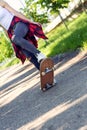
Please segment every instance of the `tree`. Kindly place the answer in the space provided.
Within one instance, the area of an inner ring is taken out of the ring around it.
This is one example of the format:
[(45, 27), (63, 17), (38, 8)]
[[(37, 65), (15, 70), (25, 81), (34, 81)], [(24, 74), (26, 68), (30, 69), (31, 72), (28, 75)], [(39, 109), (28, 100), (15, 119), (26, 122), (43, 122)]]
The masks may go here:
[(22, 10), (23, 12), (28, 18), (33, 20), (34, 21), (42, 23), (41, 24), (50, 22), (49, 21), (49, 13), (52, 14), (56, 14), (54, 13), (59, 14), (60, 17), (62, 21), (65, 25), (67, 27), (60, 13), (59, 9), (67, 7), (68, 4), (70, 0), (25, 0), (25, 6)]
[(4, 60), (6, 59), (4, 58), (8, 58), (12, 56), (13, 55), (13, 51), (12, 46), (9, 40), (5, 35), (3, 31), (1, 32), (0, 33), (0, 62), (2, 62)]
[(45, 8), (46, 6), (47, 10), (50, 10), (50, 12), (58, 13), (59, 11), (59, 9), (67, 7), (68, 4), (70, 0), (38, 0), (38, 3), (42, 5), (43, 8)]
[(85, 1), (81, 0), (80, 1), (80, 2), (82, 6), (83, 11), (86, 13), (87, 13), (84, 5)]
[(26, 16), (30, 19), (34, 21), (42, 23), (46, 23), (49, 22), (47, 14), (45, 10), (41, 9), (41, 5), (39, 4), (38, 3), (36, 0), (32, 1), (34, 0), (25, 0), (25, 7), (22, 9), (21, 9)]
[(59, 10), (63, 8), (67, 7), (67, 6), (70, 1), (71, 0), (38, 0), (38, 3), (42, 5), (41, 6), (44, 8), (47, 8), (47, 11), (51, 11), (49, 12), (53, 14), (54, 13), (60, 14), (59, 15), (66, 28), (68, 29), (67, 25), (65, 24), (64, 20), (61, 15)]

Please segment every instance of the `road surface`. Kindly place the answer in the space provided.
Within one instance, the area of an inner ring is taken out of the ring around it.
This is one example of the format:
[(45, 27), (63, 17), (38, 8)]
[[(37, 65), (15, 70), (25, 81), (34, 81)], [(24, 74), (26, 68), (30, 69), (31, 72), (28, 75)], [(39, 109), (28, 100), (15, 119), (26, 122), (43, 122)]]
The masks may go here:
[(57, 56), (53, 58), (55, 62), (55, 77), (57, 81), (57, 85), (49, 90), (45, 92), (43, 92), (39, 89), (40, 87), (40, 77), (39, 73), (35, 68), (35, 67), (28, 62), (27, 62), (23, 65), (20, 64), (12, 66), (5, 70), (1, 71), (0, 72), (0, 130), (87, 130), (87, 52), (84, 51), (79, 53), (75, 52), (68, 54), (59, 57)]

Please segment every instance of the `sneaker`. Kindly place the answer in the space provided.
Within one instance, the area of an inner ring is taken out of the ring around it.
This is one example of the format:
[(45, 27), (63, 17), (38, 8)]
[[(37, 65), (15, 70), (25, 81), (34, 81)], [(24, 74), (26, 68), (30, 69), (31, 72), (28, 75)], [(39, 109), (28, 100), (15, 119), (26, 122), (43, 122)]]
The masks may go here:
[(38, 53), (36, 57), (37, 57), (38, 61), (39, 62), (47, 57), (42, 53), (40, 53), (42, 52)]

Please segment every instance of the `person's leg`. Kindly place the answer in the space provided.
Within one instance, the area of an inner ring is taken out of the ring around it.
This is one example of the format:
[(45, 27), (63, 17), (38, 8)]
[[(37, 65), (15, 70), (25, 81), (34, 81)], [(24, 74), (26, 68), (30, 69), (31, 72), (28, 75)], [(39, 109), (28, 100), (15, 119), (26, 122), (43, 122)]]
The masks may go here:
[(42, 59), (46, 58), (46, 56), (39, 51), (34, 45), (24, 38), (26, 35), (28, 31), (28, 29), (27, 25), (21, 22), (19, 22), (18, 24), (17, 22), (15, 29), (14, 28), (14, 33), (12, 37), (12, 41), (17, 45), (21, 47), (21, 48), (26, 50), (34, 54), (38, 60), (38, 62)]
[(39, 52), (34, 45), (29, 42), (29, 41), (24, 38), (26, 35), (28, 31), (28, 29), (27, 25), (21, 22), (19, 22), (18, 24), (17, 22), (15, 29), (14, 30), (14, 34), (12, 38), (12, 41), (17, 45), (26, 50), (30, 52), (33, 52), (33, 54), (39, 53)]
[(40, 64), (37, 60), (37, 59), (34, 54), (23, 49), (22, 50), (22, 51), (25, 55), (27, 58), (27, 60), (28, 58), (30, 62), (34, 64), (35, 67), (39, 70), (40, 70)]
[[(22, 50), (22, 51), (29, 60), (32, 64), (33, 62), (33, 64), (40, 72), (40, 62), (37, 61), (37, 58), (33, 55), (34, 54), (23, 49)], [(57, 83), (55, 77), (53, 83), (55, 86), (56, 84)]]

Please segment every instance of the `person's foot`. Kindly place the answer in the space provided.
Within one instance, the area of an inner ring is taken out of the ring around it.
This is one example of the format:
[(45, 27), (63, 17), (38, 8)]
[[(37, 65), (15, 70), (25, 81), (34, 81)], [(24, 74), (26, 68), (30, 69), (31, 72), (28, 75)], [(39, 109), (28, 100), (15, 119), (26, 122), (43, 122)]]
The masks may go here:
[(40, 54), (39, 52), (36, 56), (38, 60), (38, 62), (39, 62), (47, 57), (44, 55), (44, 54), (40, 52)]

